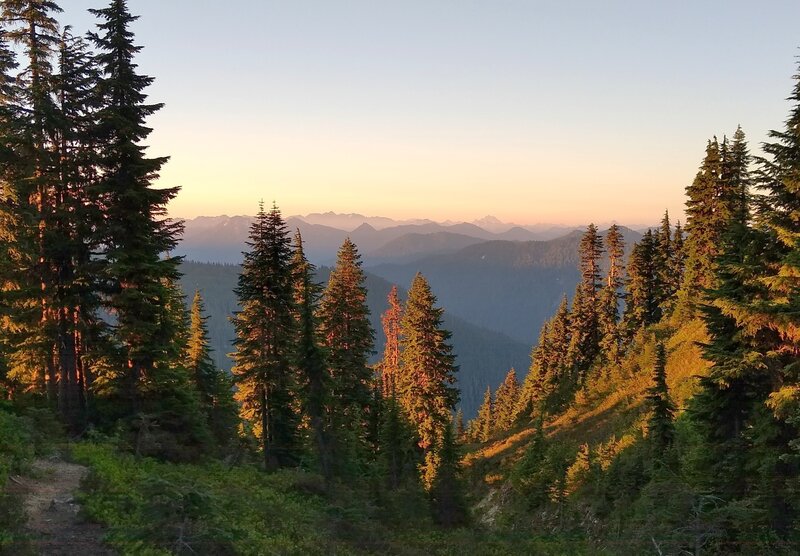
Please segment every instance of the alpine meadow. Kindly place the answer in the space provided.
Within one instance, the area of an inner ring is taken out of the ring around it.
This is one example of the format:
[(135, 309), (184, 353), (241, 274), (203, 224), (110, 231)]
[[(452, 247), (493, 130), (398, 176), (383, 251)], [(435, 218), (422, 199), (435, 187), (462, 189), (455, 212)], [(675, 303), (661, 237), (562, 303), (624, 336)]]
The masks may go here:
[(794, 555), (800, 553), (800, 56), (800, 35), (781, 55), (772, 39), (797, 27), (799, 7), (775, 1), (757, 10), (732, 2), (692, 8), (623, 2), (527, 3), (327, 2), (111, 0), (95, 9), (78, 0), (0, 0), (0, 554), (19, 555), (715, 555)]

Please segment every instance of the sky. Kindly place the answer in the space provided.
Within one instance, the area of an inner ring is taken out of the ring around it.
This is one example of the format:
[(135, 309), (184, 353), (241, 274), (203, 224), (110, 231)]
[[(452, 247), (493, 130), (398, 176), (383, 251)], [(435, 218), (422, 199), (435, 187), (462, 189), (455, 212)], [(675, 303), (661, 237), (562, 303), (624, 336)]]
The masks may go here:
[[(132, 26), (142, 50), (137, 60), (142, 72), (157, 78), (147, 93), (166, 106), (151, 118), (150, 155), (170, 155), (158, 185), (183, 187), (169, 209), (173, 216), (253, 214), (260, 200), (275, 201), (286, 215), (330, 211), (405, 218), (470, 221), (490, 214), (506, 222), (581, 224), (590, 222), (655, 223), (665, 210), (682, 219), (685, 187), (692, 182), (710, 136), (730, 135), (740, 123), (756, 153), (768, 130), (782, 128), (800, 52), (800, 1), (699, 1), (345, 0), (129, 0), (130, 11), (142, 17)], [(86, 8), (103, 7), (104, 1), (61, 0), (62, 19), (79, 34), (95, 25)]]

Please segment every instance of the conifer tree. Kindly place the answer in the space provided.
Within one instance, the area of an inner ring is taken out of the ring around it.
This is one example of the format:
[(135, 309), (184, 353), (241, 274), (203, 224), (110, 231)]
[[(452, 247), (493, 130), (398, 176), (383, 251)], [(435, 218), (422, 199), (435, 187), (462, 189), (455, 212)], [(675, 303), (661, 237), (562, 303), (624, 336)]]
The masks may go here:
[(459, 407), (453, 420), (455, 429), (456, 439), (457, 442), (463, 442), (465, 437), (466, 430), (463, 413), (463, 410)]
[(684, 242), (684, 231), (679, 220), (674, 229), (672, 243), (672, 252), (673, 258), (670, 264), (672, 270), (669, 276), (668, 288), (673, 292), (678, 292), (683, 282), (685, 269), (686, 256)]
[(533, 418), (542, 408), (542, 402), (549, 392), (545, 392), (547, 378), (549, 353), (548, 338), (550, 325), (550, 321), (546, 321), (541, 328), (537, 343), (531, 351), (531, 365), (521, 387), (515, 412), (515, 417), (526, 417)]
[(600, 332), (598, 326), (599, 291), (601, 286), (600, 263), (600, 258), (603, 252), (603, 246), (602, 239), (594, 225), (590, 224), (582, 238), (579, 247), (581, 279), (576, 291), (570, 317), (572, 326), (569, 350), (569, 359), (576, 385), (582, 384), (590, 367), (599, 353)]
[(436, 299), (424, 277), (418, 273), (412, 282), (401, 325), (401, 378), (398, 382), (399, 398), (404, 409), (417, 430), (420, 447), (425, 455), (421, 471), (424, 486), (429, 489), (437, 472), (445, 429), (450, 426), (454, 409), (459, 400), (459, 392), (455, 386), (457, 367), (449, 340), (452, 334), (441, 326), (443, 309), (435, 307)]
[[(372, 371), (368, 365), (368, 359), (373, 349), (374, 333), (369, 321), (369, 309), (366, 302), (365, 276), (361, 266), (361, 258), (355, 245), (348, 237), (339, 250), (336, 265), (330, 275), (329, 281), (321, 300), (319, 311), (320, 333), (327, 357), (328, 372), (331, 378), (330, 390), (331, 422), (340, 460), (344, 458), (343, 450), (357, 450), (366, 440), (366, 425), (372, 402)], [(342, 445), (352, 440), (357, 444), (349, 446)]]
[(233, 321), (236, 333), (233, 374), (237, 388), (236, 397), (240, 404), (242, 418), (250, 422), (260, 442), (266, 470), (295, 463), (297, 445), (296, 386), (293, 371), (296, 331), (292, 285), (290, 239), (279, 210), (274, 205), (268, 214), (262, 204), (249, 232), (248, 251), (244, 253), (244, 261), (236, 292), (240, 308)]
[(674, 417), (675, 407), (670, 397), (666, 381), (666, 351), (663, 344), (659, 343), (656, 347), (656, 358), (653, 373), (653, 385), (648, 389), (647, 398), (651, 412), (648, 424), (649, 437), (656, 454), (659, 454), (671, 446), (674, 438)]
[(728, 170), (739, 180), (741, 206), (732, 213), (732, 218), (722, 238), (721, 252), (716, 261), (715, 280), (716, 287), (708, 292), (709, 303), (700, 308), (711, 339), (703, 348), (705, 358), (714, 363), (708, 375), (700, 379), (701, 390), (691, 403), (692, 415), (705, 435), (709, 466), (707, 473), (711, 486), (737, 498), (745, 494), (751, 479), (747, 472), (748, 447), (747, 432), (771, 388), (769, 376), (758, 370), (766, 352), (764, 341), (776, 342), (775, 332), (760, 331), (755, 334), (742, 334), (742, 328), (746, 323), (747, 307), (755, 300), (767, 298), (769, 292), (761, 281), (765, 265), (775, 263), (764, 256), (774, 252), (764, 231), (749, 227), (749, 156), (743, 134), (738, 129), (731, 150), (740, 159), (741, 168)]
[(617, 225), (613, 224), (609, 229), (606, 236), (606, 243), (609, 260), (609, 268), (605, 285), (600, 292), (598, 314), (598, 326), (600, 330), (600, 353), (604, 362), (614, 364), (618, 363), (621, 355), (620, 350), (621, 335), (619, 329), (619, 301), (623, 284), (624, 265), (623, 261), (624, 253), (624, 239)]
[(520, 386), (516, 376), (515, 369), (510, 369), (503, 382), (498, 388), (495, 394), (495, 401), (493, 414), (495, 431), (506, 431), (510, 429), (513, 424), (515, 416), (515, 408), (517, 404), (520, 393)]
[(153, 82), (153, 78), (138, 74), (134, 60), (141, 48), (134, 44), (130, 25), (138, 18), (130, 14), (125, 0), (113, 0), (107, 8), (89, 11), (99, 19), (98, 32), (90, 35), (98, 50), (97, 59), (102, 73), (97, 86), (99, 135), (100, 145), (97, 165), (99, 178), (93, 193), (100, 201), (105, 220), (95, 241), (105, 247), (102, 274), (107, 294), (107, 308), (116, 315), (115, 337), (120, 347), (121, 367), (125, 369), (117, 383), (132, 412), (141, 411), (141, 390), (147, 382), (169, 382), (165, 375), (158, 379), (154, 375), (166, 373), (173, 338), (163, 336), (161, 323), (167, 319), (168, 281), (177, 282), (179, 258), (165, 255), (176, 247), (183, 225), (165, 218), (167, 203), (178, 193), (178, 188), (154, 188), (153, 184), (167, 157), (147, 158), (143, 144), (152, 130), (146, 126), (146, 119), (161, 108), (162, 104), (148, 104), (144, 90)]
[(199, 290), (194, 293), (190, 314), (190, 325), (186, 353), (186, 368), (193, 380), (199, 394), (202, 408), (205, 414), (211, 432), (218, 446), (223, 449), (229, 446), (237, 434), (238, 410), (233, 398), (232, 382), (224, 372), (216, 367), (211, 358), (207, 322), (208, 318), (205, 314), (203, 299)]
[(724, 221), (719, 219), (725, 214), (719, 197), (722, 162), (719, 144), (716, 137), (707, 144), (706, 154), (699, 171), (693, 182), (686, 190), (688, 198), (686, 205), (687, 220), (686, 225), (687, 238), (685, 243), (686, 257), (686, 267), (681, 295), (681, 303), (692, 315), (703, 290), (713, 287), (714, 261), (719, 252), (720, 235), (724, 226)]
[(55, 239), (53, 227), (54, 189), (58, 179), (58, 150), (54, 141), (57, 127), (57, 109), (54, 96), (54, 73), (52, 63), (57, 50), (60, 32), (55, 16), (62, 9), (53, 1), (13, 0), (2, 3), (2, 20), (9, 28), (8, 39), (22, 48), (27, 61), (18, 78), (21, 82), (16, 143), (19, 164), (9, 185), (17, 202), (15, 238), (21, 244), (16, 253), (23, 256), (14, 278), (18, 289), (16, 306), (10, 314), (13, 328), (18, 332), (13, 346), (11, 362), (15, 375), (45, 394), (53, 408), (57, 405), (58, 360), (55, 317), (56, 309), (53, 305), (55, 282), (49, 241)]
[(631, 253), (628, 266), (627, 281), (626, 304), (623, 320), (625, 335), (629, 340), (639, 330), (660, 320), (662, 312), (659, 306), (659, 300), (662, 296), (662, 285), (658, 270), (658, 247), (652, 231), (648, 230), (634, 247)]
[(381, 377), (381, 391), (384, 398), (394, 395), (396, 391), (396, 381), (400, 371), (400, 325), (403, 315), (403, 310), (398, 295), (397, 286), (393, 285), (388, 296), (389, 309), (381, 316), (382, 326), (386, 340), (383, 357), (380, 365)]
[(95, 168), (97, 141), (96, 101), (94, 86), (99, 77), (94, 58), (85, 40), (71, 36), (70, 28), (65, 28), (59, 43), (59, 73), (55, 77), (58, 128), (56, 139), (59, 156), (59, 179), (54, 188), (53, 235), (48, 242), (54, 277), (53, 305), (55, 314), (59, 385), (58, 405), (62, 416), (74, 431), (82, 427), (87, 417), (91, 371), (88, 361), (94, 354), (86, 353), (87, 345), (98, 346), (102, 343), (95, 339), (106, 326), (97, 315), (100, 304), (98, 274), (100, 264), (95, 255), (102, 247), (94, 242), (94, 230), (101, 225), (102, 215), (96, 198), (92, 194), (92, 185), (96, 179)]
[(331, 443), (326, 425), (326, 409), (331, 382), (331, 378), (326, 367), (325, 359), (318, 333), (318, 322), (316, 314), (322, 290), (321, 286), (313, 281), (316, 270), (314, 266), (305, 256), (302, 237), (298, 229), (294, 237), (292, 265), (292, 281), (297, 337), (295, 360), (303, 393), (303, 409), (309, 419), (313, 438), (312, 443), (323, 475), (328, 479), (332, 472), (330, 458)]
[(452, 425), (448, 423), (444, 428), (439, 455), (438, 471), (430, 489), (430, 495), (434, 520), (440, 525), (446, 527), (454, 527), (466, 524), (468, 520), (468, 512), (461, 481), (459, 475), (459, 456), (452, 429)]
[(494, 431), (494, 404), (491, 389), (488, 385), (484, 396), (483, 401), (478, 411), (475, 428), (476, 439), (480, 442), (487, 442)]
[(658, 280), (661, 286), (659, 294), (658, 304), (662, 307), (662, 312), (665, 312), (671, 306), (673, 297), (677, 291), (677, 286), (674, 276), (675, 271), (673, 265), (676, 257), (675, 246), (673, 240), (673, 230), (670, 223), (668, 211), (665, 211), (660, 227), (656, 235), (657, 250)]
[(396, 489), (406, 482), (416, 482), (416, 467), (418, 460), (415, 448), (417, 440), (413, 425), (408, 420), (395, 396), (392, 395), (382, 400), (381, 427), (379, 438), (379, 449), (389, 489)]
[[(699, 415), (712, 439), (716, 436), (718, 451), (745, 446), (745, 457), (733, 460), (729, 456), (711, 468), (719, 473), (722, 464), (744, 479), (744, 491), (768, 518), (770, 527), (781, 536), (787, 535), (798, 512), (787, 491), (797, 475), (797, 445), (800, 402), (796, 358), (800, 344), (796, 306), (800, 232), (797, 215), (800, 211), (799, 185), (800, 167), (800, 76), (795, 76), (796, 81), (790, 99), (793, 103), (784, 131), (770, 131), (770, 141), (762, 145), (766, 156), (758, 159), (757, 184), (766, 194), (760, 199), (753, 229), (744, 226), (741, 219), (747, 219), (747, 211), (740, 208), (729, 233), (733, 240), (725, 242), (723, 256), (718, 259), (717, 286), (711, 296), (714, 305), (707, 311), (706, 320), (712, 339), (705, 351), (714, 364), (701, 394), (707, 411)], [(743, 184), (728, 184), (733, 197), (746, 200), (746, 179)], [(746, 145), (740, 145), (730, 150), (746, 153)], [(731, 170), (726, 173), (733, 177), (738, 172)]]

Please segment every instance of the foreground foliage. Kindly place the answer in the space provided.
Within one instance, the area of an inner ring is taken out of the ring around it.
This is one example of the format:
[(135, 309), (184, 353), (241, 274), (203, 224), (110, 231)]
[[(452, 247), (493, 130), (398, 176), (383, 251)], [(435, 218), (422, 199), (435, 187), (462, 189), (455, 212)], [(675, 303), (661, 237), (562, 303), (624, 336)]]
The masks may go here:
[(72, 457), (92, 469), (80, 502), (88, 516), (109, 527), (108, 542), (124, 554), (406, 554), (581, 554), (587, 549), (582, 543), (561, 539), (549, 539), (525, 535), (499, 535), (476, 529), (443, 530), (435, 526), (428, 516), (426, 499), (420, 491), (399, 489), (379, 495), (366, 484), (336, 485), (327, 494), (322, 476), (289, 469), (267, 475), (253, 467), (228, 467), (219, 463), (195, 464), (170, 464), (119, 453), (110, 445), (84, 443), (73, 446)]

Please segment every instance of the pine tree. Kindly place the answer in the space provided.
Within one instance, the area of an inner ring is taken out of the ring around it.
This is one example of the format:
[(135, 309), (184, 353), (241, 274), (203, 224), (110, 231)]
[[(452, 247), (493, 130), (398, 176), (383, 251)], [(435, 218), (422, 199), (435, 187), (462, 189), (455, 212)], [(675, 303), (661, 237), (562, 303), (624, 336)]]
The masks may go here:
[(151, 134), (145, 120), (161, 108), (162, 104), (147, 104), (144, 90), (153, 82), (153, 78), (138, 74), (133, 60), (142, 47), (135, 46), (130, 26), (137, 18), (129, 13), (126, 0), (113, 0), (107, 9), (89, 10), (100, 20), (97, 33), (90, 35), (98, 50), (97, 59), (102, 73), (97, 86), (100, 149), (97, 163), (99, 179), (93, 192), (100, 200), (105, 220), (94, 241), (105, 246), (102, 274), (108, 294), (106, 307), (116, 315), (115, 337), (120, 346), (121, 365), (125, 370), (117, 383), (133, 414), (141, 410), (141, 392), (148, 382), (169, 382), (165, 377), (159, 381), (154, 375), (166, 371), (173, 338), (163, 335), (161, 323), (168, 318), (166, 305), (169, 294), (166, 283), (177, 281), (179, 258), (164, 255), (174, 249), (183, 225), (165, 218), (167, 203), (178, 193), (178, 188), (156, 188), (152, 186), (167, 157), (147, 158), (142, 142)]
[(420, 448), (424, 451), (424, 461), (421, 469), (424, 486), (429, 489), (438, 471), (439, 451), (442, 447), (444, 431), (450, 424), (453, 411), (459, 400), (459, 392), (455, 386), (457, 367), (449, 340), (452, 334), (442, 327), (443, 309), (435, 307), (436, 299), (424, 277), (418, 273), (413, 280), (401, 324), (401, 365), (402, 373), (398, 382), (399, 399), (404, 409), (417, 430)]
[(453, 420), (455, 428), (456, 434), (456, 441), (460, 443), (464, 441), (466, 431), (463, 413), (463, 410), (459, 407)]
[(381, 425), (379, 440), (379, 450), (389, 489), (396, 489), (406, 482), (416, 482), (416, 467), (418, 460), (415, 448), (417, 440), (413, 425), (407, 419), (396, 397), (390, 396), (382, 400)]
[(298, 332), (295, 362), (303, 392), (303, 409), (309, 419), (313, 438), (312, 442), (321, 471), (326, 478), (330, 478), (332, 472), (330, 458), (331, 441), (326, 425), (327, 418), (326, 409), (331, 382), (318, 333), (318, 322), (316, 315), (322, 287), (313, 281), (316, 269), (305, 256), (302, 237), (299, 230), (295, 234), (293, 246), (292, 277), (296, 327)]
[(673, 230), (670, 223), (668, 211), (665, 211), (664, 217), (662, 218), (661, 225), (656, 235), (657, 251), (658, 279), (661, 286), (661, 290), (659, 294), (658, 304), (662, 307), (662, 312), (667, 312), (671, 306), (673, 301), (673, 296), (676, 294), (678, 285), (674, 278), (674, 270), (673, 265), (676, 255), (673, 240)]
[(531, 365), (521, 387), (515, 411), (515, 418), (525, 417), (532, 418), (542, 410), (542, 404), (548, 393), (545, 389), (548, 376), (548, 367), (549, 351), (548, 338), (550, 326), (550, 321), (546, 321), (541, 328), (537, 343), (531, 351)]
[(237, 389), (236, 397), (241, 405), (241, 417), (250, 422), (260, 442), (266, 470), (295, 463), (297, 443), (296, 388), (293, 370), (296, 331), (292, 285), (290, 240), (279, 210), (274, 205), (268, 214), (261, 205), (255, 221), (250, 228), (248, 246), (250, 250), (246, 252), (236, 292), (241, 310), (233, 317), (236, 333), (233, 374)]
[(487, 386), (483, 401), (478, 411), (475, 428), (476, 440), (480, 442), (486, 442), (490, 439), (495, 428), (494, 417), (494, 405), (491, 388)]
[(58, 126), (55, 100), (53, 62), (58, 46), (60, 31), (54, 15), (62, 10), (52, 1), (13, 0), (2, 3), (2, 21), (10, 27), (7, 37), (24, 51), (27, 63), (19, 75), (20, 87), (16, 142), (18, 165), (9, 186), (16, 201), (14, 240), (20, 242), (14, 253), (20, 256), (14, 278), (18, 291), (10, 325), (17, 333), (12, 350), (11, 363), (14, 375), (45, 395), (53, 407), (57, 406), (58, 354), (56, 311), (53, 302), (55, 279), (51, 257), (50, 240), (56, 239), (53, 228), (54, 190), (58, 180), (58, 149), (54, 139)]
[(463, 490), (464, 488), (459, 477), (459, 456), (453, 435), (452, 426), (448, 423), (444, 429), (439, 451), (438, 471), (430, 489), (430, 495), (435, 523), (445, 527), (454, 527), (466, 524), (468, 520), (468, 512)]
[(643, 236), (639, 243), (635, 244), (631, 253), (628, 266), (626, 305), (623, 320), (624, 334), (629, 341), (639, 330), (660, 320), (662, 312), (658, 302), (662, 297), (662, 285), (658, 270), (658, 255), (656, 238), (649, 229)]
[(498, 388), (495, 395), (495, 401), (493, 414), (494, 418), (494, 427), (495, 431), (507, 431), (512, 427), (515, 417), (515, 408), (517, 404), (520, 393), (520, 386), (516, 376), (515, 369), (510, 369), (503, 382)]
[(674, 229), (672, 243), (672, 252), (673, 258), (670, 263), (672, 271), (669, 276), (668, 287), (671, 292), (678, 292), (683, 282), (684, 278), (686, 260), (686, 256), (684, 242), (684, 233), (679, 220)]
[(345, 456), (343, 452), (351, 452), (353, 457), (365, 446), (368, 417), (372, 403), (372, 371), (368, 365), (368, 359), (373, 349), (374, 333), (369, 321), (369, 309), (366, 302), (365, 276), (361, 266), (361, 259), (356, 247), (348, 237), (339, 250), (336, 265), (330, 275), (328, 284), (323, 294), (319, 310), (320, 333), (327, 356), (328, 371), (331, 378), (330, 392), (331, 418), (339, 463), (344, 465), (351, 456)]
[(598, 325), (600, 332), (600, 339), (599, 348), (604, 363), (617, 364), (621, 356), (620, 349), (621, 337), (619, 329), (619, 301), (623, 284), (624, 266), (623, 262), (624, 252), (624, 239), (617, 225), (613, 224), (609, 229), (606, 236), (606, 243), (609, 260), (609, 268), (605, 285), (600, 293), (598, 311)]
[(700, 307), (711, 340), (703, 347), (705, 358), (714, 363), (708, 375), (700, 379), (701, 390), (692, 401), (692, 415), (705, 435), (709, 466), (707, 475), (712, 486), (736, 498), (743, 496), (751, 479), (747, 471), (748, 440), (746, 432), (771, 388), (770, 378), (759, 370), (767, 350), (760, 344), (772, 336), (771, 342), (777, 341), (773, 333), (742, 334), (748, 304), (768, 296), (766, 288), (760, 281), (765, 265), (775, 263), (764, 258), (767, 253), (774, 252), (764, 232), (749, 227), (749, 156), (743, 134), (738, 129), (730, 151), (737, 153), (741, 166), (727, 169), (742, 182), (732, 188), (740, 187), (739, 202), (745, 204), (731, 213), (732, 218), (722, 238), (721, 252), (716, 261), (715, 280), (716, 287), (708, 292), (709, 303)]
[(575, 294), (570, 318), (572, 326), (569, 351), (569, 359), (576, 385), (583, 384), (586, 374), (599, 353), (600, 332), (598, 326), (598, 320), (599, 294), (601, 285), (600, 264), (600, 258), (603, 252), (602, 239), (594, 225), (590, 224), (583, 236), (579, 245), (581, 280)]
[(394, 395), (396, 391), (396, 378), (400, 373), (400, 325), (403, 315), (403, 310), (398, 295), (397, 286), (393, 285), (388, 296), (389, 309), (381, 316), (381, 322), (386, 340), (383, 357), (380, 365), (381, 375), (381, 391), (384, 398)]
[(655, 453), (661, 454), (672, 445), (675, 433), (673, 424), (675, 407), (670, 397), (666, 381), (666, 351), (663, 344), (659, 343), (656, 348), (656, 359), (653, 371), (653, 385), (648, 389), (647, 398), (651, 413), (648, 423), (649, 436)]
[(686, 227), (687, 236), (685, 244), (686, 256), (686, 267), (681, 295), (681, 304), (692, 314), (704, 290), (713, 287), (714, 261), (719, 252), (720, 235), (724, 226), (724, 220), (721, 224), (720, 215), (724, 215), (719, 197), (722, 168), (722, 161), (719, 142), (715, 138), (707, 143), (706, 154), (699, 171), (693, 182), (686, 190), (688, 198), (686, 205), (687, 220)]
[(224, 372), (216, 367), (211, 358), (207, 322), (208, 318), (205, 314), (203, 299), (199, 290), (194, 293), (190, 314), (190, 325), (186, 353), (186, 368), (193, 380), (200, 397), (201, 406), (205, 414), (211, 432), (218, 446), (223, 450), (231, 444), (237, 435), (238, 409), (233, 398), (232, 382)]

